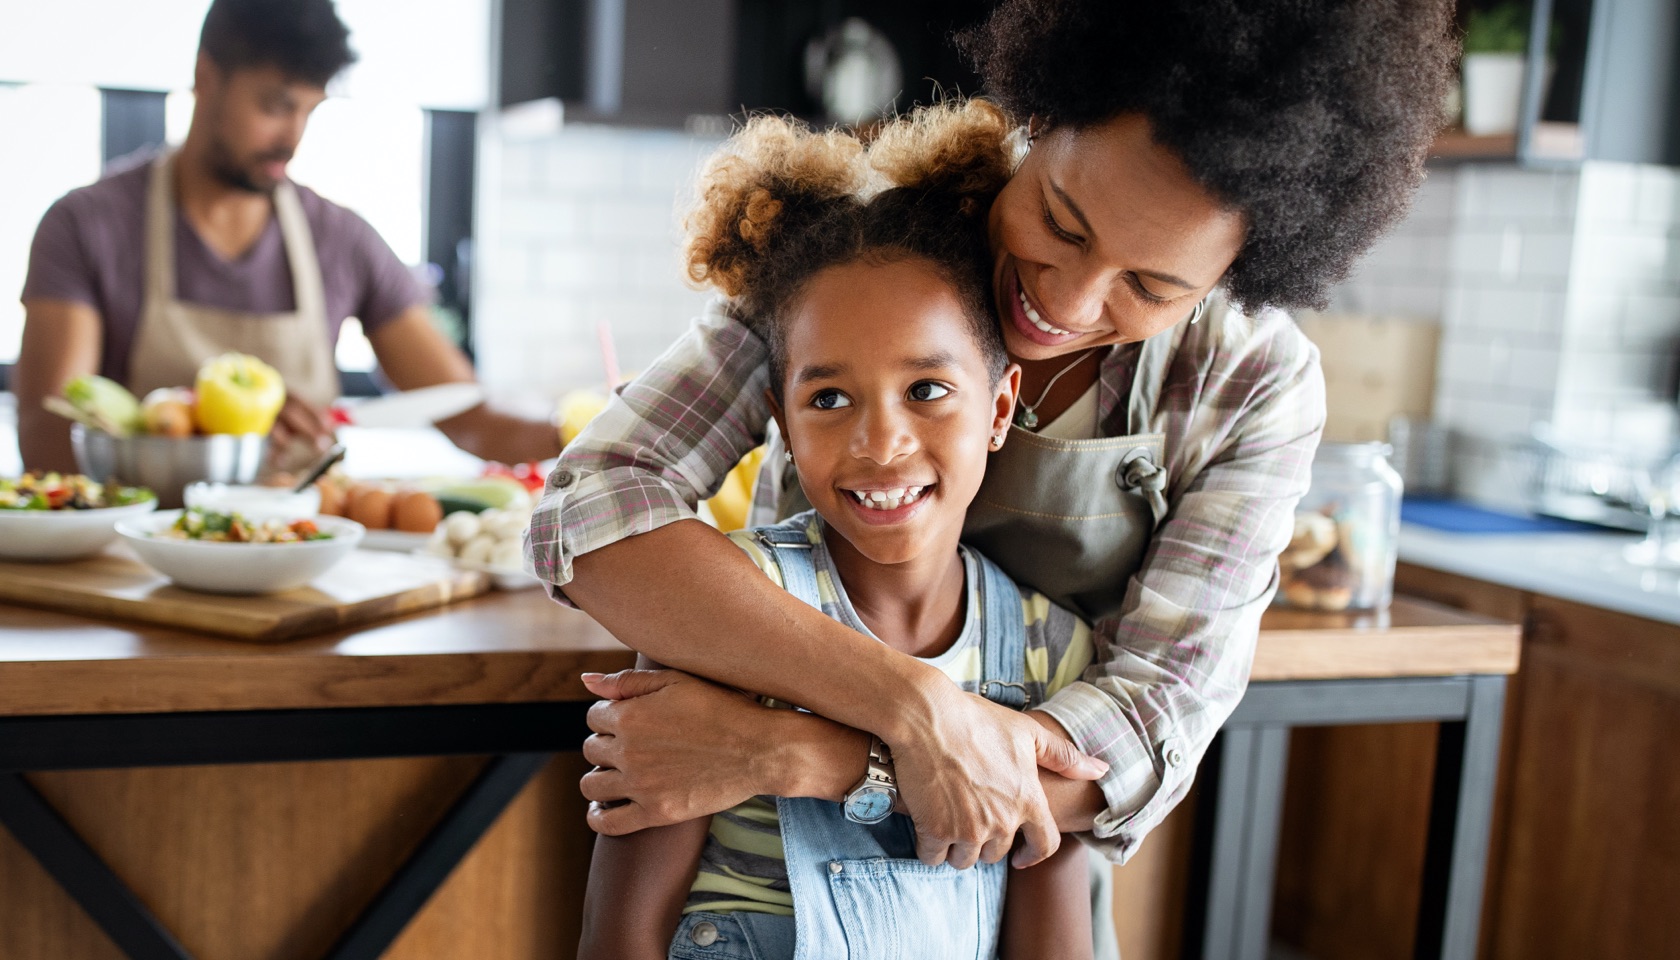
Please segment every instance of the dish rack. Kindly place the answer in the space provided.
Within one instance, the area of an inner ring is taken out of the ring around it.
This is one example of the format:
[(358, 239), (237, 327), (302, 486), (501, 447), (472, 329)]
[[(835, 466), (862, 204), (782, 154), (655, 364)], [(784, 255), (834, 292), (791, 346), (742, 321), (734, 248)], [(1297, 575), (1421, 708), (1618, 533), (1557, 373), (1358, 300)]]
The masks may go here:
[(1566, 451), (1538, 436), (1521, 443), (1513, 450), (1519, 469), (1528, 474), (1528, 497), (1534, 513), (1644, 533), (1650, 521), (1641, 487), (1643, 474), (1651, 468), (1652, 458), (1610, 449)]

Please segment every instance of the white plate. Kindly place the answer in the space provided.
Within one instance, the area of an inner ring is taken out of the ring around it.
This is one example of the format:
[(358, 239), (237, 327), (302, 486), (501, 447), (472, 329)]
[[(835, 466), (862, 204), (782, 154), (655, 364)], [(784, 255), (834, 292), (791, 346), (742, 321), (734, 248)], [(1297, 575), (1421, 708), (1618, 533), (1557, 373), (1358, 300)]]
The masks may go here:
[(485, 395), (483, 387), (476, 383), (447, 383), (434, 386), (393, 393), (350, 404), (344, 404), (343, 408), (355, 426), (367, 428), (413, 428), (424, 427), (459, 414), (483, 402)]
[(356, 548), (365, 531), (361, 525), (343, 518), (327, 516), (313, 518), (321, 531), (332, 534), (331, 539), (290, 543), (252, 544), (180, 540), (153, 536), (172, 525), (183, 511), (165, 511), (116, 523), (116, 531), (145, 563), (170, 579), (178, 586), (203, 592), (245, 595), (275, 593), (301, 586), (326, 572)]
[(72, 560), (96, 553), (116, 539), (115, 525), (121, 520), (143, 516), (156, 509), (157, 500), (151, 499), (142, 502), (123, 506), (84, 510), (35, 511), (31, 510), (0, 510), (0, 559), (51, 562)]
[(460, 569), (486, 573), (490, 576), (493, 586), (504, 591), (514, 591), (535, 588), (544, 582), (521, 569), (500, 567), (467, 561), (455, 557), (433, 553), (425, 549), (412, 550), (413, 555), (445, 560)]

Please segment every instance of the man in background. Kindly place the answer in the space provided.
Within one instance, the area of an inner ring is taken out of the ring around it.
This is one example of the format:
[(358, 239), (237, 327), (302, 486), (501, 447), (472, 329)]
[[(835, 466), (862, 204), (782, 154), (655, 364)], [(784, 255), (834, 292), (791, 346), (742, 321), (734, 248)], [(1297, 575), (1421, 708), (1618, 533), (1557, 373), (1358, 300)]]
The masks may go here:
[[(271, 438), (273, 448), (325, 448), (332, 429), (323, 411), (340, 393), (333, 353), (340, 325), (351, 315), (360, 320), (386, 378), (400, 390), (475, 379), (469, 361), (430, 322), (427, 293), (366, 220), (286, 178), (286, 169), (329, 82), (356, 58), (331, 0), (214, 0), (205, 19), (194, 74), (195, 107), (186, 141), (63, 196), (45, 214), (33, 240), (24, 291), (25, 327), (13, 385), (18, 397), (20, 448), (27, 469), (74, 470), (67, 422), (43, 410), (40, 402), (80, 374), (100, 373), (142, 395), (157, 387), (190, 386), (202, 361), (230, 350), (253, 354), (280, 370), (288, 396)], [(437, 425), (457, 446), (480, 457), (512, 463), (556, 456), (561, 445), (553, 424), (508, 415), (483, 404)], [(416, 162), (416, 157), (368, 157), (368, 163)]]

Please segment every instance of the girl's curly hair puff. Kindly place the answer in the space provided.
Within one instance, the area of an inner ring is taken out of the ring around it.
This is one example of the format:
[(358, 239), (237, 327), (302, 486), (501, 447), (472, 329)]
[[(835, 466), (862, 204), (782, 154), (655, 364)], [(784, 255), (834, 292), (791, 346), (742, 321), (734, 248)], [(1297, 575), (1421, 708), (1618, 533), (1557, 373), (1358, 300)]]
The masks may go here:
[(818, 132), (795, 120), (772, 116), (755, 117), (723, 146), (702, 171), (696, 204), (684, 219), (686, 273), (693, 284), (715, 288), (732, 299), (737, 315), (771, 344), (772, 388), (779, 391), (786, 360), (780, 321), (809, 278), (826, 268), (859, 261), (882, 263), (915, 258), (927, 261), (948, 281), (959, 296), (992, 375), (1000, 376), (1007, 362), (990, 291), (986, 215), (1010, 173), (1009, 123), (1001, 110), (987, 101), (953, 101), (922, 108), (882, 125), (867, 146), (855, 135), (837, 130)]

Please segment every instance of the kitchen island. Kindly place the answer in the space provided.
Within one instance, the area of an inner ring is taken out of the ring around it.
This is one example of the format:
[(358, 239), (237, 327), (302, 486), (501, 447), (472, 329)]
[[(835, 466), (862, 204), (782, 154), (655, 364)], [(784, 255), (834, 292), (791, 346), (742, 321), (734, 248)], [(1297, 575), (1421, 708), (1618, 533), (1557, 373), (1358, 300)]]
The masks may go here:
[[(437, 610), (281, 645), (254, 645), (0, 605), (0, 769), (35, 771), (14, 777), (134, 897), (133, 915), (155, 917), (154, 937), (203, 958), (311, 958), (387, 940), (386, 957), (571, 957), (590, 845), (575, 784), (584, 768), (575, 748), (586, 695), (577, 674), (626, 667), (631, 655), (588, 617), (559, 607), (534, 591), (491, 594)], [(1336, 680), (1501, 678), (1516, 668), (1516, 627), (1403, 599), (1386, 614), (1366, 617), (1272, 613), (1262, 631), (1254, 678), (1267, 685)], [(0, 830), (0, 929), (7, 958), (120, 958), (123, 953), (11, 834)], [(1177, 939), (1167, 928), (1182, 922), (1183, 864), (1169, 835), (1121, 871), (1121, 926), (1127, 938)], [(465, 855), (428, 900), (412, 884), (393, 897), (386, 883), (451, 864), (449, 845)], [(471, 829), (439, 839), (438, 823), (476, 803), (476, 816), (501, 810), (475, 845)], [(385, 912), (377, 922), (358, 921), (370, 905)], [(493, 793), (514, 786), (505, 810)]]

